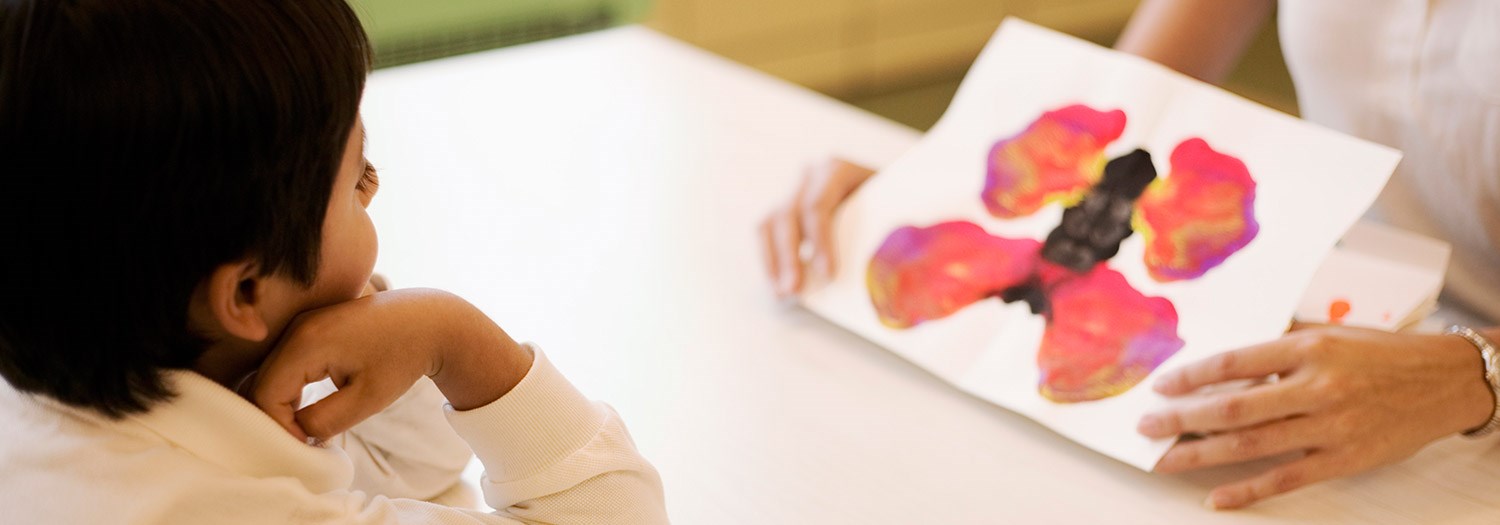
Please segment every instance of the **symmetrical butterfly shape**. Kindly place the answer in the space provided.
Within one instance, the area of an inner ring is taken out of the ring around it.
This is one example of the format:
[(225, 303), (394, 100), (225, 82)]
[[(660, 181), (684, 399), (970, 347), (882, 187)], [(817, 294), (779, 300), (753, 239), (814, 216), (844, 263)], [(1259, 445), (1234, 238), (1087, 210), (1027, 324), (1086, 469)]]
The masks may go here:
[(1104, 148), (1123, 134), (1126, 115), (1120, 110), (1101, 112), (1080, 104), (1047, 112), (1015, 137), (1000, 140), (990, 151), (982, 198), (989, 213), (1000, 219), (1026, 216), (1053, 202), (1066, 205), (1061, 222), (1043, 241), (992, 236), (976, 224), (963, 221), (946, 222), (922, 228), (905, 225), (891, 233), (873, 256), (867, 274), (869, 292), (879, 318), (886, 325), (900, 330), (945, 317), (990, 296), (1006, 302), (1024, 301), (1047, 322), (1038, 356), (1041, 395), (1059, 403), (1102, 399), (1128, 391), (1185, 344), (1177, 334), (1178, 314), (1166, 298), (1144, 296), (1105, 262), (1117, 254), (1122, 241), (1139, 230), (1146, 244), (1144, 264), (1152, 278), (1161, 283), (1199, 278), (1248, 244), (1259, 232), (1254, 216), (1255, 183), (1242, 161), (1212, 149), (1203, 139), (1191, 138), (1177, 145), (1170, 158), (1171, 173), (1159, 180), (1149, 154), (1141, 149), (1105, 162)]

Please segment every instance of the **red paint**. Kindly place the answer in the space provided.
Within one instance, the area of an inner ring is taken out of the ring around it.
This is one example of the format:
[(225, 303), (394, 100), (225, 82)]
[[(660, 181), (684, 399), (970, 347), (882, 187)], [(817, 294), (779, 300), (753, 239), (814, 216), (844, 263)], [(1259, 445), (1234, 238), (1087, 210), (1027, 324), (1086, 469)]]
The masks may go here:
[(1343, 319), (1348, 315), (1351, 310), (1351, 305), (1347, 300), (1339, 299), (1331, 302), (1329, 306), (1328, 320), (1329, 324), (1339, 325), (1343, 323)]
[(1120, 137), (1126, 124), (1126, 115), (1122, 110), (1098, 111), (1083, 105), (1072, 105), (1056, 110), (1046, 112), (1018, 135), (998, 141), (990, 151), (985, 182), (981, 197), (989, 212), (997, 218), (1015, 218), (1030, 215), (1048, 203), (1077, 198), (1100, 179), (1106, 161), (1104, 154), (1105, 147)]
[(1153, 279), (1161, 283), (1199, 278), (1250, 243), (1260, 231), (1254, 212), (1256, 184), (1244, 163), (1237, 158), (1214, 150), (1202, 138), (1190, 138), (1179, 144), (1169, 157), (1172, 167), (1168, 178), (1155, 180), (1139, 199), (1137, 217), (1146, 244), (1145, 263)]
[(1042, 243), (1031, 239), (1008, 239), (990, 235), (978, 225), (964, 221), (951, 221), (923, 228), (907, 226), (897, 229), (889, 235), (871, 260), (867, 274), (867, 286), (874, 306), (882, 323), (893, 328), (908, 328), (923, 322), (942, 318), (1007, 288), (1021, 284), (1034, 274)]

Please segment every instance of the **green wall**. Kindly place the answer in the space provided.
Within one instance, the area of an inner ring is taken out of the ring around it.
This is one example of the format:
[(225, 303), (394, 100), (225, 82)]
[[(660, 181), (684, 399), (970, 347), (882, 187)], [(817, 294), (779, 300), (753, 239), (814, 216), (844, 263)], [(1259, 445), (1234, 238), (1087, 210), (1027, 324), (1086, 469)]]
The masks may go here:
[(390, 66), (579, 33), (640, 20), (650, 8), (651, 0), (350, 0), (364, 23), (375, 48), (378, 67)]

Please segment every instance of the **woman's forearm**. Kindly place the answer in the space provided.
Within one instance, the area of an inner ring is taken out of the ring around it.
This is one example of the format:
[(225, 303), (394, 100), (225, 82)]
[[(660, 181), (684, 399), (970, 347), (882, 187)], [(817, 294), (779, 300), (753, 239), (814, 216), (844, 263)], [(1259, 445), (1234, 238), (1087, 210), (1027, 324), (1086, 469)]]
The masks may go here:
[(1145, 0), (1140, 5), (1116, 45), (1117, 49), (1149, 59), (1186, 74), (1213, 83), (1221, 82), (1237, 63), (1247, 47), (1268, 19), (1275, 6), (1275, 0)]

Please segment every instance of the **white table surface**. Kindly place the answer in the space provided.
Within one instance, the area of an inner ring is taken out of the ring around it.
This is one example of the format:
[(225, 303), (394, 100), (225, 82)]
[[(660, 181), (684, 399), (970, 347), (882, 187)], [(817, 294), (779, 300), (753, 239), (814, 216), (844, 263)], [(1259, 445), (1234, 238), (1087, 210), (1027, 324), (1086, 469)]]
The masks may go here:
[(371, 209), (384, 247), (378, 266), (398, 286), (427, 286), (453, 290), (480, 306), (518, 339), (537, 341), (586, 394), (610, 402), (623, 415), (639, 447), (663, 474), (670, 513), (678, 524), (879, 523), (1492, 523), (1500, 521), (1500, 450), (1490, 444), (1448, 439), (1405, 463), (1357, 478), (1324, 484), (1238, 512), (1216, 514), (1199, 506), (1212, 484), (1246, 472), (1243, 468), (1172, 477), (1144, 473), (1067, 441), (1028, 420), (963, 394), (899, 358), (796, 307), (775, 302), (763, 276), (755, 234), (757, 219), (792, 189), (804, 162), (835, 152), (876, 166), (891, 160), (919, 137), (910, 129), (771, 78), (640, 27), (620, 29), (381, 71), (371, 78), (364, 102), (370, 157), (382, 172), (382, 189)]

